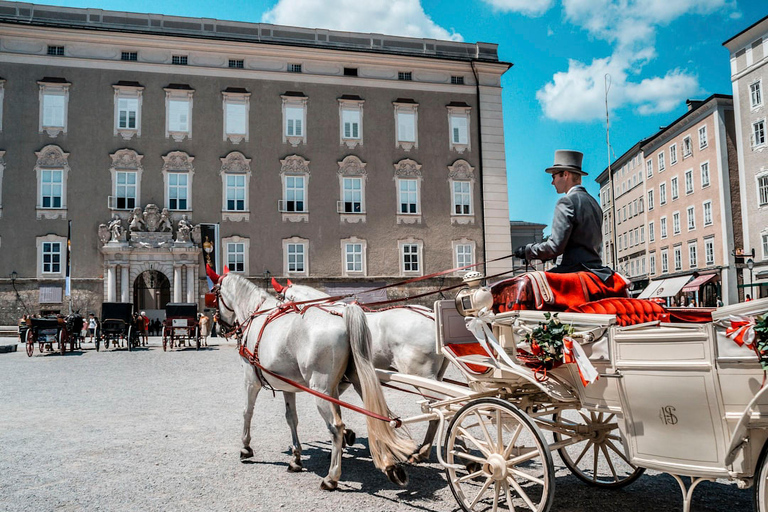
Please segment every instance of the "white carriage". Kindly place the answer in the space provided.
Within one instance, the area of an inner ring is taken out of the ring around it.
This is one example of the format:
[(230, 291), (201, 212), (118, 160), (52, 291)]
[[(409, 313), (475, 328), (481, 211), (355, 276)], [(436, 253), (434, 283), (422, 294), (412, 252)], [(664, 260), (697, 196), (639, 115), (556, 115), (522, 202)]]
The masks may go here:
[[(438, 350), (451, 360), (467, 378), (467, 387), (398, 373), (379, 371), (380, 380), (411, 385), (427, 395), (441, 394), (447, 398), (422, 402), (423, 415), (402, 420), (405, 424), (438, 419), (441, 425), (437, 446), (438, 460), (446, 468), (448, 483), (463, 510), (550, 510), (555, 482), (551, 451), (557, 450), (565, 464), (580, 479), (594, 486), (617, 487), (633, 482), (645, 468), (671, 473), (679, 483), (683, 494), (683, 509), (689, 511), (691, 494), (700, 481), (728, 478), (744, 487), (754, 486), (757, 512), (768, 512), (768, 386), (763, 387), (764, 373), (754, 349), (739, 345), (725, 333), (735, 315), (753, 319), (768, 312), (768, 298), (718, 309), (712, 313), (713, 322), (693, 323), (648, 322), (621, 327), (613, 314), (558, 313), (560, 321), (573, 326), (575, 338), (600, 376), (597, 381), (584, 386), (576, 364), (565, 364), (547, 372), (546, 378), (520, 359), (525, 334), (546, 320), (544, 311), (517, 311), (485, 316), (493, 336), (499, 344), (488, 353), (465, 327), (465, 318), (458, 313), (453, 301), (438, 301), (435, 305)], [(687, 486), (681, 477), (691, 477)]]

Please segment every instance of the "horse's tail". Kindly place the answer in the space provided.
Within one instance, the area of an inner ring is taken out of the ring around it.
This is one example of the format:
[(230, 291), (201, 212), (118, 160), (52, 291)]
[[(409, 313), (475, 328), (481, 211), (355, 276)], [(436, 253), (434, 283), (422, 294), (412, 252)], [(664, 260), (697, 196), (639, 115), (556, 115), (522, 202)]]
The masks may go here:
[[(349, 336), (353, 360), (360, 385), (365, 408), (374, 413), (385, 416), (390, 416), (390, 412), (385, 400), (384, 394), (373, 365), (371, 355), (371, 337), (364, 312), (358, 305), (352, 304), (344, 309), (344, 316)], [(375, 466), (383, 471), (400, 462), (406, 461), (414, 452), (416, 448), (415, 443), (401, 431), (394, 429), (390, 424), (377, 419), (366, 416), (370, 450)]]

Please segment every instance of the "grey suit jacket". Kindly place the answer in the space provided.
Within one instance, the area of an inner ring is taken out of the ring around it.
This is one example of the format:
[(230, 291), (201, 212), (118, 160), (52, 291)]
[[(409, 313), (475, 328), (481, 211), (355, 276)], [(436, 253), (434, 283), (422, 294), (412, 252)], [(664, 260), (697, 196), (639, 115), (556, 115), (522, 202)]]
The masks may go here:
[(586, 190), (583, 186), (579, 185), (570, 189), (556, 204), (552, 226), (551, 235), (546, 242), (526, 245), (526, 259), (550, 260), (562, 255), (561, 263), (550, 271), (554, 272), (573, 272), (587, 270), (598, 270), (597, 274), (604, 279), (610, 277), (612, 271), (603, 267), (601, 258), (602, 240), (602, 212), (597, 202)]

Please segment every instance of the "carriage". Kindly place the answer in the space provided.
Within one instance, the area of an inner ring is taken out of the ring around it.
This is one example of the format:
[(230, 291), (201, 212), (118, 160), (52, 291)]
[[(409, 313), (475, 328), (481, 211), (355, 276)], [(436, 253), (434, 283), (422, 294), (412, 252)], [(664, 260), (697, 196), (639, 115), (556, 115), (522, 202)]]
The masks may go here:
[(96, 337), (96, 350), (100, 350), (100, 342), (103, 342), (105, 350), (109, 348), (110, 344), (116, 348), (121, 347), (124, 340), (129, 351), (131, 351), (140, 345), (139, 333), (132, 314), (133, 305), (131, 303), (109, 302), (104, 302), (102, 305), (102, 311), (101, 320), (99, 328), (100, 332)]
[(201, 345), (201, 341), (199, 325), (197, 316), (198, 310), (196, 303), (168, 303), (165, 308), (166, 317), (163, 323), (163, 329), (162, 333), (163, 341), (163, 350), (165, 351), (169, 348), (180, 347), (187, 344), (191, 347), (193, 343), (198, 351)]
[(39, 353), (58, 351), (63, 355), (66, 350), (66, 345), (69, 344), (69, 350), (73, 351), (80, 346), (82, 325), (83, 319), (79, 314), (71, 314), (66, 317), (56, 316), (41, 318), (29, 317), (24, 333), (27, 354), (30, 358), (34, 352), (35, 343), (38, 344)]

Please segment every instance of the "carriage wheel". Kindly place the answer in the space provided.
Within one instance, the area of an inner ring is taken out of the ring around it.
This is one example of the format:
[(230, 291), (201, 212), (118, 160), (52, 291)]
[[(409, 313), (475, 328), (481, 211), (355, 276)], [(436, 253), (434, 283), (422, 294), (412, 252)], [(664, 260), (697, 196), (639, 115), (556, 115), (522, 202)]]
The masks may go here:
[(38, 344), (39, 352), (42, 353), (44, 352), (44, 342), (40, 341), (42, 342), (38, 342)]
[(127, 340), (127, 347), (129, 351), (132, 351), (133, 345), (133, 327), (129, 326), (127, 337), (126, 342)]
[(34, 352), (34, 334), (32, 330), (28, 330), (26, 334), (26, 351), (28, 356), (31, 358)]
[(107, 349), (109, 348), (109, 337), (105, 337), (104, 340), (104, 348)]
[(195, 334), (196, 346), (196, 350), (199, 350), (201, 346), (201, 340), (199, 330), (199, 328), (195, 328)]
[(758, 512), (768, 512), (768, 443), (766, 443), (758, 460), (758, 464), (755, 470), (754, 479), (754, 509)]
[(94, 339), (95, 347), (96, 351), (98, 352), (100, 349), (100, 339), (97, 335)]
[(450, 423), (444, 447), (445, 458), (448, 465), (446, 472), (450, 488), (460, 507), (467, 512), (490, 510), (494, 512), (498, 510), (546, 512), (550, 509), (554, 495), (555, 473), (551, 454), (541, 431), (528, 416), (508, 402), (493, 397), (473, 401), (465, 405), (459, 410)]
[[(615, 413), (595, 412), (583, 410), (564, 411), (553, 416), (553, 421), (569, 430), (573, 429), (579, 441), (559, 449), (558, 452), (563, 462), (576, 477), (589, 485), (607, 488), (619, 488), (631, 484), (646, 471), (631, 464), (625, 452)], [(555, 443), (572, 438), (569, 434), (555, 431), (553, 433)]]
[(168, 337), (164, 336), (163, 337), (162, 343), (164, 352), (167, 351), (167, 338)]

